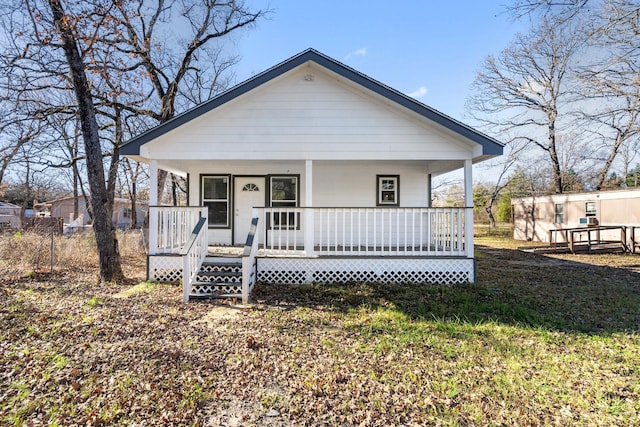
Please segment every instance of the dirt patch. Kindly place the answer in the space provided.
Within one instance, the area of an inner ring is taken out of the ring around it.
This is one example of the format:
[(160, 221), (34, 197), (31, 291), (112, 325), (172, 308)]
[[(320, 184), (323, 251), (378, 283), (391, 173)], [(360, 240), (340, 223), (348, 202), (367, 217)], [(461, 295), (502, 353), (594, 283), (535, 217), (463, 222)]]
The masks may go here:
[(214, 305), (203, 317), (192, 322), (192, 324), (200, 324), (205, 323), (208, 327), (216, 328), (226, 321), (233, 320), (244, 314), (248, 310), (250, 309), (250, 306), (236, 305)]

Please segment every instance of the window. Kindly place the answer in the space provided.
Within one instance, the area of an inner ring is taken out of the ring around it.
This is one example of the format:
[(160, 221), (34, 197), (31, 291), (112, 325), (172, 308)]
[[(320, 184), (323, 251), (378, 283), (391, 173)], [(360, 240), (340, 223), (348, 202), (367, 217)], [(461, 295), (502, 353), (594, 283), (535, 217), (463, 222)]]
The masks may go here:
[(222, 228), (229, 227), (229, 210), (230, 188), (229, 184), (230, 180), (229, 176), (203, 176), (201, 188), (202, 190), (202, 204), (208, 208), (208, 223), (209, 227), (218, 227)]
[[(297, 176), (272, 176), (270, 179), (270, 188), (269, 203), (271, 207), (297, 207), (299, 204), (299, 189)], [(283, 212), (272, 214), (269, 223), (275, 227), (279, 227), (291, 229), (299, 229), (299, 215), (294, 212)]]
[(243, 192), (259, 192), (260, 190), (258, 186), (254, 183), (247, 183), (242, 189)]
[(597, 211), (596, 202), (586, 202), (585, 205), (585, 216), (588, 217), (597, 217)]
[(554, 205), (555, 217), (555, 223), (561, 224), (564, 223), (564, 204), (559, 203)]
[(130, 208), (123, 208), (123, 218), (131, 218), (132, 216), (132, 209)]
[(399, 206), (399, 176), (385, 176), (377, 175), (377, 205), (382, 206)]

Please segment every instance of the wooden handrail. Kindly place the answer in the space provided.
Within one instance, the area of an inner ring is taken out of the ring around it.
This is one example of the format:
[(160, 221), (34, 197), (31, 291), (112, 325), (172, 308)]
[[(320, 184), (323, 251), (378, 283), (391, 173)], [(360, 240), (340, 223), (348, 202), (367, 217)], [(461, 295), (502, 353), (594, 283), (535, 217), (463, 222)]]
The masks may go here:
[(188, 240), (185, 244), (180, 253), (180, 256), (185, 256), (189, 253), (197, 238), (199, 233), (206, 222), (208, 218), (201, 217), (196, 225), (193, 230)]
[(249, 231), (246, 242), (244, 246), (244, 250), (242, 255), (243, 257), (250, 256), (257, 229), (258, 217), (251, 218), (252, 219)]
[(254, 216), (252, 218), (249, 232), (247, 238), (242, 256), (242, 288), (241, 292), (243, 305), (248, 303), (249, 295), (256, 282), (256, 271), (255, 264), (258, 247), (258, 239), (256, 235), (258, 231), (258, 225), (259, 217), (255, 216), (256, 212), (254, 210)]
[[(199, 218), (188, 240), (180, 252), (182, 257), (183, 273), (183, 301), (188, 303), (191, 290), (192, 284), (196, 277), (207, 252), (207, 248), (206, 235), (203, 231), (204, 224), (208, 221), (206, 215)], [(198, 252), (194, 253), (194, 245), (198, 242), (199, 247), (195, 248)]]

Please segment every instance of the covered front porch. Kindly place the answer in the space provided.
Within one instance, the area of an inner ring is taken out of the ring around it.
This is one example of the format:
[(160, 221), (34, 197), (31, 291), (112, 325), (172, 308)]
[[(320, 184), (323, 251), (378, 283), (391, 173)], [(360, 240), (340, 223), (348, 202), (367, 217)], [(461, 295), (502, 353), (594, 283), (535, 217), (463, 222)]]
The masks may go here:
[[(255, 283), (370, 282), (463, 283), (475, 281), (471, 179), (471, 161), (464, 161), (466, 207), (359, 206), (312, 206), (323, 197), (314, 196), (314, 162), (306, 159), (301, 177), (300, 206), (262, 206), (244, 207), (231, 196), (229, 210), (234, 213), (232, 226), (228, 229), (210, 228), (209, 214), (218, 215), (210, 206), (157, 207), (157, 199), (152, 201), (150, 210), (148, 278), (159, 281), (183, 281), (185, 302), (194, 296), (194, 290), (203, 291), (211, 275), (202, 275), (203, 266), (210, 271), (225, 270), (224, 286), (216, 286), (227, 294), (240, 295), (246, 302)], [(430, 200), (430, 177), (424, 173), (425, 194), (420, 197), (426, 202)], [(151, 189), (157, 174), (157, 165), (152, 160)], [(224, 259), (225, 267), (217, 266)], [(206, 291), (215, 295), (215, 289)], [(228, 236), (236, 236), (230, 242)]]
[[(183, 280), (185, 301), (199, 294), (241, 294), (245, 303), (255, 283), (351, 282), (356, 281), (397, 282), (462, 283), (475, 281), (472, 202), (472, 165), (502, 154), (502, 143), (311, 48), (255, 76), (208, 101), (140, 135), (121, 147), (120, 154), (149, 164), (151, 189), (156, 189), (158, 169), (185, 175), (188, 183), (188, 207), (159, 207), (157, 192), (150, 191), (149, 277), (156, 280)], [(462, 169), (464, 173), (464, 207), (432, 207), (432, 177)], [(208, 256), (210, 246), (242, 247), (241, 257)]]

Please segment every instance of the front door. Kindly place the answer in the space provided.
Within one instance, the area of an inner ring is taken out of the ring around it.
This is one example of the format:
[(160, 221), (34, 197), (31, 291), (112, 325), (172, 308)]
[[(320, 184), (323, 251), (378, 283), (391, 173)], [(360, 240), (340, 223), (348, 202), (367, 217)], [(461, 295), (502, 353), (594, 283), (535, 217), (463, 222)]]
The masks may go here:
[(265, 176), (254, 176), (250, 177), (234, 177), (234, 244), (245, 244), (251, 223), (252, 207), (265, 207), (266, 197), (265, 187), (266, 181)]

